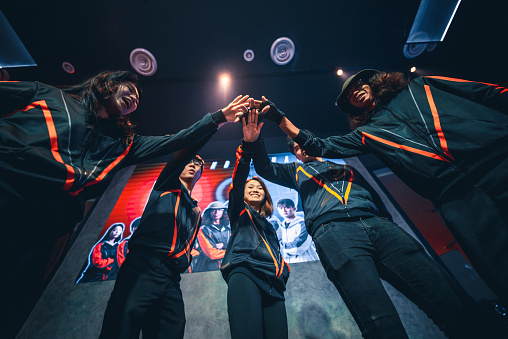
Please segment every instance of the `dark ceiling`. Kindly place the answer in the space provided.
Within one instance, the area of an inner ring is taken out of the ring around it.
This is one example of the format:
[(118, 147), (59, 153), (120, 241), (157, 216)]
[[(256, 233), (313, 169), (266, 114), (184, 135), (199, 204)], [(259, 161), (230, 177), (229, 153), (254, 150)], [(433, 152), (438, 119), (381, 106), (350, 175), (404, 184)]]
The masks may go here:
[[(404, 0), (326, 1), (165, 1), (146, 0), (32, 1), (14, 0), (1, 5), (2, 11), (38, 66), (9, 69), (11, 80), (37, 80), (55, 85), (76, 83), (102, 69), (132, 69), (128, 56), (133, 48), (144, 48), (153, 53), (159, 65), (155, 75), (142, 78), (144, 99), (135, 115), (140, 134), (168, 134), (188, 126), (206, 113), (223, 107), (238, 94), (248, 94), (257, 98), (264, 95), (273, 100), (300, 127), (305, 127), (320, 136), (348, 133), (347, 121), (333, 104), (344, 79), (363, 68), (372, 68), (407, 72), (410, 66), (417, 65), (419, 74), (451, 76), (486, 82), (506, 84), (506, 70), (497, 70), (501, 60), (506, 58), (503, 7), (501, 0), (494, 5), (479, 1), (462, 1), (446, 37), (435, 49), (411, 60), (404, 57), (402, 50), (419, 5), (419, 1)], [(201, 153), (208, 158), (233, 158), (234, 151), (241, 138), (241, 127), (230, 124), (222, 128)], [(288, 37), (294, 41), (296, 52), (293, 60), (285, 66), (274, 65), (270, 57), (270, 46), (278, 37)], [(266, 124), (264, 134), (271, 152), (286, 152), (283, 133), (274, 124)], [(232, 77), (229, 90), (224, 92), (217, 79), (222, 72), (228, 72)], [(72, 63), (76, 70), (74, 74), (66, 74), (60, 65), (65, 61)], [(242, 58), (246, 48), (254, 51), (255, 59), (248, 63)], [(346, 72), (340, 79), (334, 72), (339, 66)]]

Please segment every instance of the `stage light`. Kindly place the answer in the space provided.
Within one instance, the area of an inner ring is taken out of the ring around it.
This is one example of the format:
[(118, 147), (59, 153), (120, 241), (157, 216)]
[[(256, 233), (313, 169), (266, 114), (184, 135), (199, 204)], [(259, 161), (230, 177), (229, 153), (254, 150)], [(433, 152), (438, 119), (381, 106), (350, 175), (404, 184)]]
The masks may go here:
[(416, 67), (412, 66), (414, 67), (411, 67), (410, 72), (412, 73), (416, 72)]
[(220, 80), (222, 84), (223, 85), (227, 85), (229, 82), (229, 76), (226, 74), (222, 75), (221, 74)]
[(343, 74), (343, 70), (342, 69), (338, 69), (336, 73), (338, 76), (342, 76)]
[(229, 168), (230, 164), (230, 161), (228, 160), (226, 160), (223, 167), (225, 169)]
[(214, 170), (216, 167), (218, 163), (217, 161), (213, 161), (210, 167), (210, 170)]

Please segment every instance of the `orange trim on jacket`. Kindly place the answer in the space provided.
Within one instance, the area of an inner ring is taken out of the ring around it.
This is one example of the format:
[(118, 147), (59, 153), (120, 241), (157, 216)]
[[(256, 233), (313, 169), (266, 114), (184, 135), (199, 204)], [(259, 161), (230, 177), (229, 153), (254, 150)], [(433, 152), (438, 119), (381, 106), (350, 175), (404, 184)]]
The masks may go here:
[(483, 84), (488, 86), (492, 86), (496, 89), (502, 89), (500, 93), (508, 92), (508, 88), (503, 87), (496, 84), (487, 83), (474, 81), (466, 80), (462, 79), (454, 78), (439, 76), (427, 76), (425, 77), (449, 81), (460, 82), (478, 83)]
[(371, 139), (382, 143), (392, 147), (397, 148), (404, 150), (424, 156), (438, 160), (444, 161), (446, 162), (450, 162), (449, 160), (437, 154), (421, 150), (408, 146), (395, 143), (379, 137), (377, 137), (368, 133), (364, 132), (362, 132), (362, 142), (365, 146), (365, 137), (367, 137)]
[(73, 167), (67, 164), (65, 164), (59, 152), (58, 143), (58, 138), (55, 126), (52, 117), (51, 113), (47, 105), (45, 100), (41, 100), (32, 103), (23, 109), (18, 111), (27, 111), (38, 106), (40, 106), (43, 112), (46, 122), (50, 139), (51, 151), (54, 158), (59, 162), (65, 165), (67, 172), (67, 177), (63, 189), (67, 191), (69, 190), (74, 182), (75, 171)]
[[(197, 235), (198, 241), (201, 248), (204, 254), (211, 259), (214, 260), (222, 259), (224, 257), (225, 251), (225, 250), (218, 249), (211, 245), (207, 238), (205, 237), (203, 232), (201, 228), (200, 228)], [(220, 267), (220, 262), (219, 265)]]
[[(279, 278), (282, 273), (283, 269), (283, 265), (280, 266), (280, 269), (277, 261), (270, 247), (267, 242), (257, 229), (255, 226), (253, 226), (253, 227), (261, 238), (266, 246), (273, 260), (276, 270), (276, 277)], [(245, 209), (251, 220), (253, 225), (255, 225), (253, 218), (249, 211), (250, 210)], [(281, 255), (281, 259), (283, 263), (284, 261)]]
[(439, 138), (441, 147), (446, 155), (452, 159), (453, 160), (454, 160), (453, 156), (451, 154), (448, 149), (447, 142), (444, 136), (444, 135), (439, 118), (439, 114), (438, 113), (437, 108), (433, 99), (431, 91), (430, 86), (426, 85), (424, 85), (424, 87), (432, 114), (434, 122), (434, 125)]
[(172, 242), (170, 250), (168, 254), (168, 256), (172, 255), (175, 249), (177, 236), (178, 234), (177, 216), (181, 195), (181, 190), (171, 190), (169, 191), (164, 192), (159, 196), (161, 197), (167, 194), (172, 193), (177, 193), (177, 198), (174, 211), (175, 211), (175, 216), (174, 218), (175, 222), (173, 234)]
[(315, 182), (322, 187), (327, 191), (338, 199), (342, 203), (346, 205), (347, 205), (347, 202), (353, 180), (353, 173), (351, 170), (351, 174), (349, 179), (347, 188), (343, 198), (336, 192), (328, 187), (328, 185), (317, 179), (313, 176), (308, 173), (300, 166), (299, 166), (296, 171), (296, 180), (298, 180), (298, 172), (300, 171)]

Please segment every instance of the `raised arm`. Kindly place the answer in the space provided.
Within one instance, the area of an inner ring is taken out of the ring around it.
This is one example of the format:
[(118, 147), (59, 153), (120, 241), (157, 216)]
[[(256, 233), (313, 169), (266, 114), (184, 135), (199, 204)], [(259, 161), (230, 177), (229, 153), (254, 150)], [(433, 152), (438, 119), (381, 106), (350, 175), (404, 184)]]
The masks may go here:
[(325, 139), (321, 139), (304, 132), (294, 125), (281, 110), (276, 107), (274, 103), (263, 96), (261, 101), (255, 101), (257, 107), (262, 110), (262, 114), (263, 118), (273, 121), (279, 125), (279, 127), (303, 149), (305, 150), (308, 155), (320, 157), (335, 158), (345, 158), (366, 153), (362, 140), (361, 132), (354, 131), (344, 136), (330, 137)]
[(200, 141), (216, 132), (220, 126), (228, 122), (232, 122), (236, 119), (237, 115), (241, 115), (245, 111), (247, 96), (238, 96), (226, 107), (216, 112), (207, 114), (200, 120), (189, 127), (180, 131), (175, 134), (163, 136), (135, 136), (131, 149), (125, 161), (125, 165), (133, 164), (168, 154), (173, 152), (200, 142)]
[[(250, 109), (249, 112), (242, 120), (244, 136), (244, 139), (241, 146), (236, 150), (236, 162), (232, 178), (232, 182), (229, 194), (228, 214), (231, 222), (231, 227), (235, 227), (237, 219), (245, 207), (244, 198), (244, 189), (247, 178), (250, 171), (250, 164), (253, 154), (253, 143), (247, 140), (255, 140), (259, 135), (262, 124), (258, 125), (257, 123), (258, 119), (256, 110)], [(250, 102), (250, 108), (253, 106), (252, 102)]]
[(253, 157), (255, 171), (263, 178), (274, 183), (290, 188), (296, 189), (295, 175), (296, 171), (294, 164), (280, 164), (271, 162), (266, 151), (263, 139), (260, 139), (255, 142), (254, 151), (254, 159)]

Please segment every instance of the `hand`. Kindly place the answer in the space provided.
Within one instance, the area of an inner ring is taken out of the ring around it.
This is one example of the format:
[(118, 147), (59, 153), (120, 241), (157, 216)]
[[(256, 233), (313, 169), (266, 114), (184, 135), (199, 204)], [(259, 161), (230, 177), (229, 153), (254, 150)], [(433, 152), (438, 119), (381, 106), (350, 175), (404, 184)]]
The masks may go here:
[(249, 142), (253, 142), (257, 140), (259, 136), (262, 127), (264, 123), (260, 123), (258, 126), (258, 114), (255, 105), (254, 100), (250, 98), (249, 103), (249, 113), (244, 116), (246, 117), (242, 119), (243, 127), (244, 141)]
[(261, 110), (262, 114), (263, 112), (263, 117), (269, 120), (273, 121), (277, 123), (279, 126), (281, 122), (285, 115), (285, 114), (276, 107), (275, 104), (263, 96), (262, 101), (256, 100), (255, 103), (256, 107)]
[(244, 96), (240, 95), (234, 99), (228, 106), (222, 109), (222, 111), (225, 117), (228, 122), (234, 121), (236, 122), (238, 121), (237, 117), (243, 114), (243, 113), (246, 109), (247, 104), (246, 101), (249, 97), (250, 96), (246, 95)]

